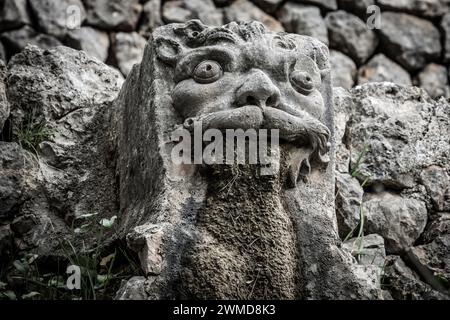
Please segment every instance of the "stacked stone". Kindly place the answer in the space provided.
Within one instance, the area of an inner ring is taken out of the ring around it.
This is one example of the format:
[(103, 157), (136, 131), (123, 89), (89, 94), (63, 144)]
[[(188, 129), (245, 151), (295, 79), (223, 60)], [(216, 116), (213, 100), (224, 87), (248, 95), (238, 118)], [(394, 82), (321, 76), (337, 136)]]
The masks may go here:
[[(273, 31), (284, 31), (313, 36), (330, 45), (333, 65), (333, 84), (348, 89), (361, 83), (387, 81), (405, 85), (413, 84), (424, 88), (433, 98), (450, 96), (448, 65), (450, 58), (450, 8), (448, 2), (441, 0), (398, 1), (378, 0), (288, 0), (134, 0), (2, 0), (0, 18), (0, 59), (6, 60), (23, 49), (28, 42), (44, 48), (62, 45), (85, 51), (90, 55), (117, 68), (127, 77), (133, 63), (138, 63), (142, 56), (145, 44), (154, 28), (167, 23), (182, 22), (192, 19), (201, 19), (205, 24), (218, 25), (232, 21), (259, 20)], [(376, 4), (381, 11), (380, 21), (375, 17), (369, 7)]]
[[(0, 59), (10, 63), (7, 69), (0, 60), (0, 222), (0, 256), (8, 254), (13, 247), (26, 248), (36, 240), (28, 233), (35, 228), (35, 211), (55, 222), (57, 218), (48, 211), (47, 202), (37, 198), (24, 207), (25, 195), (33, 194), (36, 183), (30, 178), (40, 176), (36, 168), (30, 165), (22, 148), (10, 140), (10, 109), (21, 110), (29, 105), (37, 105), (42, 115), (65, 135), (52, 142), (44, 142), (39, 150), (41, 158), (55, 168), (75, 166), (74, 160), (68, 157), (67, 140), (76, 145), (84, 145), (77, 132), (86, 133), (85, 126), (91, 123), (91, 116), (73, 106), (97, 106), (92, 112), (101, 114), (118, 92), (121, 80), (119, 75), (99, 62), (104, 62), (118, 69), (127, 77), (134, 64), (140, 62), (145, 46), (153, 29), (163, 24), (198, 19), (208, 24), (219, 25), (232, 21), (259, 20), (273, 31), (283, 31), (314, 36), (330, 46), (330, 59), (333, 69), (333, 82), (335, 90), (337, 156), (336, 179), (336, 211), (340, 236), (362, 264), (377, 265), (382, 270), (389, 293), (395, 299), (444, 298), (450, 282), (450, 183), (449, 104), (442, 97), (449, 97), (450, 25), (450, 5), (444, 0), (391, 1), (385, 0), (213, 0), (0, 0)], [(68, 184), (85, 178), (74, 170), (69, 178), (57, 176), (57, 171), (46, 170), (41, 178), (60, 218), (69, 206), (75, 207), (76, 200), (66, 204)], [(381, 10), (380, 29), (370, 29), (366, 23), (371, 19), (366, 7), (376, 4)], [(40, 51), (32, 47), (13, 59), (29, 42), (46, 50), (62, 45), (85, 51), (90, 57), (60, 48), (55, 51)], [(89, 93), (103, 92), (92, 105)], [(59, 114), (50, 115), (54, 104), (60, 107)], [(60, 93), (67, 94), (61, 101), (51, 100)], [(50, 89), (55, 88), (51, 95), (35, 96)], [(413, 83), (425, 89), (410, 88)], [(84, 78), (85, 85), (74, 80)], [(396, 84), (373, 84), (385, 81)]]

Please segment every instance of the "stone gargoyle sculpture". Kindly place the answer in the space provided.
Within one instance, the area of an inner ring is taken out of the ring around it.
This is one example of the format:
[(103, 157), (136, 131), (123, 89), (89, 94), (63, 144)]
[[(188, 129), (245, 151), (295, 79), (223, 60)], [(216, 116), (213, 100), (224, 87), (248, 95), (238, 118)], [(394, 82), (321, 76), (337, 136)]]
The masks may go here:
[[(334, 213), (334, 138), (328, 48), (319, 41), (306, 36), (270, 33), (259, 23), (233, 23), (220, 27), (209, 27), (195, 20), (183, 24), (167, 25), (155, 30), (148, 44), (141, 64), (134, 67), (117, 100), (113, 124), (116, 128), (117, 168), (121, 216), (121, 230), (131, 248), (138, 253), (146, 277), (140, 285), (148, 299), (328, 299), (379, 298), (380, 291), (375, 282), (368, 281), (349, 254), (340, 248)], [(179, 141), (173, 140), (173, 133), (181, 127), (193, 133), (198, 123), (201, 130), (254, 129), (278, 130), (280, 141), (278, 153), (279, 170), (270, 175), (260, 174), (261, 164), (214, 163), (210, 164), (173, 162), (172, 151)], [(118, 292), (118, 298), (129, 298), (126, 285)]]

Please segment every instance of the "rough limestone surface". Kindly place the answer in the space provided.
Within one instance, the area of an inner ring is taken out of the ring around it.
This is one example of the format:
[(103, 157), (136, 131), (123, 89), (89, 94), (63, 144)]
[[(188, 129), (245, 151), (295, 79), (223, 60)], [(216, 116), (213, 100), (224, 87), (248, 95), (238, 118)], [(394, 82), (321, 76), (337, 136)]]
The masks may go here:
[(150, 0), (143, 5), (142, 14), (142, 18), (139, 29), (139, 33), (143, 36), (147, 38), (150, 36), (154, 29), (164, 24), (162, 20), (161, 9), (161, 0)]
[(408, 14), (389, 12), (383, 12), (381, 15), (382, 23), (379, 32), (381, 43), (388, 56), (410, 71), (421, 69), (430, 61), (439, 58), (441, 54), (441, 45), (440, 34), (437, 28), (429, 21)]
[(53, 36), (63, 41), (70, 30), (68, 23), (69, 23), (69, 14), (72, 7), (76, 9), (77, 19), (79, 19), (79, 25), (74, 27), (80, 27), (86, 17), (85, 9), (81, 0), (29, 0), (31, 11), (38, 22), (39, 30), (45, 33)]
[(6, 67), (3, 62), (4, 61), (0, 60), (0, 134), (3, 129), (4, 124), (8, 117), (9, 117), (10, 109), (6, 94), (6, 88), (5, 84), (6, 76)]
[(448, 157), (450, 149), (450, 143), (447, 138), (450, 134), (450, 124), (448, 120), (450, 116), (450, 109), (444, 99), (434, 101), (421, 89), (413, 87), (404, 87), (387, 82), (383, 83), (368, 83), (352, 89), (355, 107), (350, 130), (351, 142), (352, 165), (354, 169), (359, 157), (363, 155), (364, 161), (358, 165), (358, 176), (361, 181), (368, 179), (368, 185), (379, 183), (389, 188), (400, 190), (407, 188), (412, 188), (420, 184), (422, 171), (428, 167), (435, 166), (449, 170)]
[(108, 57), (109, 49), (110, 42), (108, 33), (89, 27), (82, 27), (72, 31), (68, 33), (67, 37), (66, 42), (69, 46), (75, 49), (81, 50), (85, 52), (89, 55), (98, 59), (104, 63)]
[(26, 24), (32, 23), (27, 10), (27, 0), (2, 0), (0, 3), (0, 31), (12, 29), (20, 27)]
[(339, 87), (335, 87), (333, 90), (334, 112), (334, 116), (336, 140), (336, 171), (343, 173), (349, 173), (350, 165), (350, 154), (348, 142), (347, 129), (354, 107), (352, 95), (346, 89)]
[(423, 276), (428, 279), (433, 286), (441, 291), (445, 292), (445, 287), (450, 281), (450, 259), (449, 255), (450, 249), (450, 213), (442, 213), (436, 220), (431, 223), (424, 234), (425, 244), (420, 245), (412, 248), (410, 254), (413, 258), (419, 271), (421, 271)]
[[(148, 276), (120, 289), (120, 297), (127, 297), (126, 287), (144, 288), (148, 298), (283, 298), (330, 298), (341, 299), (381, 297), (381, 291), (373, 275), (357, 264), (349, 252), (340, 248), (334, 213), (334, 139), (330, 129), (333, 125), (328, 50), (320, 41), (299, 35), (270, 33), (261, 23), (232, 23), (220, 28), (208, 27), (197, 21), (157, 28), (147, 46), (141, 64), (134, 67), (127, 79), (116, 103), (113, 123), (117, 130), (111, 138), (117, 144), (118, 156), (117, 163), (120, 185), (121, 232), (127, 235), (128, 245), (139, 254), (141, 266)], [(224, 165), (213, 163), (200, 166), (172, 162), (171, 151), (176, 142), (170, 137), (183, 128), (189, 130), (202, 120), (201, 129), (252, 128), (281, 128), (280, 170), (273, 175), (261, 176), (259, 165)], [(272, 71), (276, 69), (290, 74), (284, 74), (292, 84), (291, 88), (281, 85)], [(294, 147), (291, 143), (302, 136), (300, 145)], [(304, 136), (303, 126), (308, 127), (308, 137)], [(278, 68), (285, 63), (295, 68)]]
[(147, 41), (141, 36), (138, 33), (135, 32), (131, 33), (117, 33), (114, 38), (115, 58), (120, 70), (124, 76), (128, 76), (133, 66), (134, 65), (141, 62), (145, 47)]
[(84, 0), (84, 3), (86, 11), (86, 17), (88, 25), (102, 29), (129, 32), (133, 31), (136, 27), (138, 23), (140, 14), (142, 10), (142, 7), (138, 0), (123, 0), (119, 1), (103, 0)]
[(448, 13), (442, 18), (441, 23), (441, 29), (443, 30), (444, 34), (444, 39), (445, 57), (446, 62), (450, 62), (450, 13)]
[(361, 220), (361, 209), (363, 196), (364, 192), (358, 180), (349, 174), (343, 173), (336, 173), (336, 214), (338, 225), (339, 234), (341, 239), (345, 239), (353, 231), (355, 231), (353, 234), (357, 234), (356, 229)]
[(448, 10), (448, 3), (442, 0), (416, 0), (412, 1), (408, 0), (398, 0), (394, 1), (388, 0), (377, 0), (377, 3), (383, 11), (398, 11), (431, 18), (439, 17), (445, 14)]
[(342, 53), (338, 51), (334, 50), (330, 50), (330, 63), (332, 67), (332, 83), (333, 87), (341, 87), (348, 90), (352, 88), (354, 84), (354, 80), (356, 76), (357, 70), (356, 64), (349, 57)]
[(360, 264), (368, 266), (374, 266), (378, 268), (378, 275), (381, 276), (385, 263), (386, 255), (383, 237), (377, 234), (370, 234), (370, 235), (349, 239), (343, 243), (343, 246), (353, 254), (357, 259)]
[(23, 151), (17, 143), (1, 142), (0, 143), (0, 223), (8, 219), (11, 219), (18, 210), (22, 200), (23, 189), (24, 185), (23, 179), (24, 159)]
[(408, 72), (399, 65), (388, 58), (383, 54), (378, 54), (368, 61), (367, 64), (361, 67), (358, 72), (358, 84), (363, 84), (369, 82), (383, 82), (385, 81), (407, 86), (411, 86), (412, 84), (411, 78)]
[(272, 14), (274, 14), (283, 2), (283, 0), (253, 0), (251, 1), (257, 5), (257, 6), (261, 8), (266, 12)]
[(435, 210), (441, 212), (450, 212), (450, 175), (448, 167), (431, 166), (426, 168), (421, 172), (420, 177), (421, 182), (425, 187), (429, 196), (431, 199)]
[(6, 52), (4, 47), (2, 43), (0, 41), (0, 60), (4, 61), (5, 62), (7, 57), (6, 56)]
[(164, 3), (162, 10), (163, 19), (167, 23), (181, 23), (193, 19), (199, 19), (205, 23), (205, 24), (218, 26), (223, 24), (223, 13), (216, 9), (212, 0), (177, 0), (173, 1), (168, 1)]
[(324, 20), (321, 15), (319, 8), (312, 6), (306, 6), (288, 2), (279, 10), (277, 15), (278, 19), (282, 24), (286, 31), (288, 32), (311, 36), (320, 40), (326, 44), (328, 44), (328, 32)]
[(387, 192), (383, 192), (378, 194), (365, 194), (362, 207), (365, 218), (365, 228), (368, 233), (376, 233), (381, 235), (385, 239), (387, 252), (391, 254), (399, 254), (403, 252), (415, 243), (424, 230), (427, 222), (427, 209), (424, 202), (416, 199), (404, 197)]
[(422, 282), (419, 275), (413, 270), (407, 266), (400, 256), (388, 256), (386, 265), (385, 267), (384, 280), (393, 298), (399, 300), (447, 300), (448, 296), (432, 288), (429, 284)]
[(269, 29), (276, 32), (285, 31), (281, 23), (271, 16), (267, 14), (251, 2), (248, 0), (236, 0), (229, 6), (224, 9), (225, 24), (233, 21), (240, 22), (245, 22), (258, 21), (262, 23)]
[(426, 66), (425, 69), (420, 72), (417, 77), (417, 81), (421, 88), (425, 89), (431, 97), (435, 99), (441, 97), (450, 98), (450, 90), (448, 76), (448, 71), (446, 67), (442, 65), (431, 63)]
[(7, 48), (10, 54), (15, 54), (23, 50), (28, 44), (35, 45), (43, 49), (50, 49), (56, 46), (61, 46), (62, 44), (59, 40), (52, 36), (41, 33), (38, 32), (29, 26), (25, 26), (19, 29), (13, 30), (0, 34), (0, 38)]
[(328, 10), (337, 10), (338, 8), (337, 0), (293, 0), (294, 2), (298, 2), (300, 3), (316, 5)]
[(344, 10), (355, 14), (364, 19), (367, 15), (367, 11), (369, 7), (375, 5), (377, 1), (373, 0), (338, 0), (338, 2), (339, 8)]
[(335, 49), (338, 49), (349, 56), (359, 65), (363, 64), (374, 52), (378, 44), (378, 38), (374, 31), (370, 30), (365, 23), (358, 17), (341, 10), (340, 11), (332, 12), (327, 15), (325, 19), (327, 26), (330, 39), (330, 46)]
[(105, 138), (108, 130), (109, 106), (116, 97), (123, 80), (119, 73), (87, 55), (83, 52), (64, 47), (44, 51), (34, 46), (28, 46), (23, 52), (15, 56), (9, 63), (7, 87), (8, 96), (11, 100), (11, 121), (13, 140), (22, 141), (23, 130), (33, 130), (37, 125), (49, 132), (37, 146), (24, 145), (37, 155), (30, 166), (35, 172), (27, 172), (24, 176), (29, 177), (27, 196), (34, 195), (21, 206), (19, 211), (15, 213), (13, 228), (27, 246), (37, 246), (38, 253), (52, 255), (59, 244), (58, 239), (69, 236), (73, 221), (76, 217), (87, 214), (97, 214), (101, 217), (108, 218), (115, 214), (115, 201), (111, 196), (114, 192), (114, 173), (108, 158), (108, 145)]

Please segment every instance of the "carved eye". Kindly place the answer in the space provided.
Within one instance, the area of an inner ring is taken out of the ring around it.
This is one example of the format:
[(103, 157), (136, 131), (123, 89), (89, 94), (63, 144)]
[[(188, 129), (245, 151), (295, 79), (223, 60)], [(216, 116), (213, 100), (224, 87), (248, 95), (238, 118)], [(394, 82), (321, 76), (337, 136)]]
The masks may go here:
[(216, 81), (221, 77), (223, 73), (221, 65), (218, 62), (210, 60), (206, 60), (198, 64), (194, 70), (193, 75), (194, 80), (199, 83), (211, 83)]
[(306, 95), (310, 93), (314, 90), (314, 83), (312, 78), (308, 73), (301, 71), (295, 71), (291, 74), (290, 79), (292, 84), (295, 89), (299, 92)]

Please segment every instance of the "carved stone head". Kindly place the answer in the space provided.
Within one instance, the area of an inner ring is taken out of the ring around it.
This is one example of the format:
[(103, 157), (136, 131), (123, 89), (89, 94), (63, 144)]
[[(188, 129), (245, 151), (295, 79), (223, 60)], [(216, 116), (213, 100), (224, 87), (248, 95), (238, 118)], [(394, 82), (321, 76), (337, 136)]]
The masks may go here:
[[(147, 278), (145, 289), (150, 298), (219, 298), (223, 299), (328, 298), (365, 296), (357, 276), (352, 270), (351, 256), (339, 250), (334, 211), (333, 115), (328, 50), (320, 41), (301, 35), (267, 32), (261, 23), (233, 23), (220, 27), (207, 27), (196, 20), (183, 24), (166, 25), (155, 30), (148, 44), (141, 64), (133, 68), (118, 99), (116, 111), (118, 156), (117, 164), (120, 196), (121, 225), (127, 236), (128, 245), (138, 253)], [(262, 177), (251, 165), (214, 165), (186, 175), (183, 166), (174, 165), (170, 155), (174, 145), (171, 135), (176, 127), (195, 128), (196, 121), (202, 123), (201, 129), (278, 129), (281, 140), (282, 174)], [(296, 184), (301, 168), (307, 169), (308, 179)], [(285, 189), (285, 172), (293, 183)]]
[(323, 78), (329, 71), (327, 60), (328, 50), (325, 46), (308, 38), (290, 34), (269, 33), (261, 23), (233, 23), (220, 27), (207, 27), (196, 19), (185, 24), (173, 27), (173, 35), (156, 37), (154, 41), (158, 58), (173, 68), (174, 87), (172, 93), (173, 106), (181, 116), (187, 129), (192, 129), (196, 121), (201, 121), (204, 129), (278, 129), (281, 140), (303, 148), (303, 160), (308, 172), (311, 158), (326, 162), (330, 132), (323, 122), (326, 110), (323, 94)]

